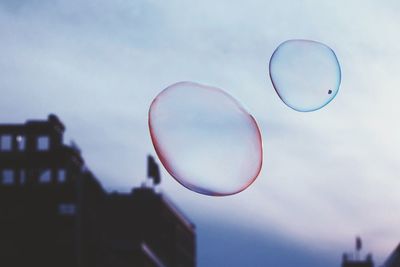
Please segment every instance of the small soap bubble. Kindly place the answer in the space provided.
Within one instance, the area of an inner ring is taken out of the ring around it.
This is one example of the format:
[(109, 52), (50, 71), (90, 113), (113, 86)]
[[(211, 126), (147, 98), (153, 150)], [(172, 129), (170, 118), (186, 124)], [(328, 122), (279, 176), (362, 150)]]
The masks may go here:
[(333, 50), (325, 44), (319, 42), (308, 40), (288, 40), (278, 46), (271, 57), (269, 65), (269, 72), (272, 83), (278, 95), (286, 105), (297, 111), (306, 112), (318, 110), (332, 101), (338, 92), (341, 81), (341, 71), (339, 62)]
[(181, 184), (187, 188), (198, 193), (213, 196), (223, 196), (235, 194), (245, 189), (253, 183), (259, 174), (262, 166), (262, 144), (261, 133), (255, 120), (234, 98), (218, 88), (191, 82), (179, 82), (168, 87), (158, 94), (150, 105), (148, 122), (151, 138), (158, 157), (167, 171)]

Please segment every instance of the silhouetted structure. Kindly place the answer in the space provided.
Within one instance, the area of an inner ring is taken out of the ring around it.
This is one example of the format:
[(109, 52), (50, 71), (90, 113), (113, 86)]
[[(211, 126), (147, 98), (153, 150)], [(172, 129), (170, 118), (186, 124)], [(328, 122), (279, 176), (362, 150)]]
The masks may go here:
[(342, 263), (342, 267), (374, 267), (374, 265), (371, 254), (368, 254), (365, 258), (365, 260), (360, 259), (360, 252), (362, 248), (362, 242), (360, 237), (356, 237), (356, 243), (355, 248), (356, 250), (354, 255), (346, 253), (343, 254)]
[[(155, 193), (153, 189), (144, 187), (135, 189), (129, 194), (116, 193), (108, 194), (95, 177), (85, 166), (79, 150), (76, 145), (67, 146), (63, 144), (63, 135), (65, 127), (55, 115), (50, 115), (47, 121), (28, 121), (24, 124), (0, 125), (0, 266), (15, 267), (29, 266), (52, 267), (131, 267), (135, 266), (152, 267), (194, 267), (196, 255), (195, 250), (195, 227), (165, 196)], [(157, 164), (153, 161), (148, 171), (156, 184), (160, 182)]]
[(400, 243), (396, 248), (390, 255), (383, 265), (382, 267), (399, 267), (400, 265)]
[(372, 258), (367, 257), (365, 260), (360, 260), (350, 259), (343, 257), (342, 267), (373, 267), (374, 265)]

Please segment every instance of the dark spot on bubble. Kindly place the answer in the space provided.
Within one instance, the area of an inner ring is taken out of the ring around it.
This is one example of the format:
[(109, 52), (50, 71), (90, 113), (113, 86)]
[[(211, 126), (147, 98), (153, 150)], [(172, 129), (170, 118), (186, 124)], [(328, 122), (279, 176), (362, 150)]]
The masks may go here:
[(330, 90), (329, 89), (328, 94), (331, 94), (332, 92), (332, 90)]

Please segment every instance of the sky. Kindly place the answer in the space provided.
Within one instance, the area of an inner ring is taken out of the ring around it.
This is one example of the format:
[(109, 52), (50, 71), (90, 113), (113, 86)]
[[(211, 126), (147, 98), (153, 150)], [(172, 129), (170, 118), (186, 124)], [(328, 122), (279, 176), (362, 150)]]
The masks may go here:
[[(215, 198), (194, 193), (181, 186), (163, 169), (160, 190), (171, 198), (197, 226), (199, 267), (229, 266), (322, 267), (339, 267), (343, 251), (352, 251), (355, 236), (360, 235), (364, 241), (365, 252), (372, 252), (377, 263), (381, 263), (400, 241), (400, 193), (400, 151), (399, 100), (400, 38), (398, 32), (400, 4), (396, 1), (315, 1), (266, 1), (258, 0), (240, 1), (118, 0), (114, 1), (96, 0), (43, 0), (0, 0), (0, 123), (23, 122), (28, 119), (45, 119), (49, 113), (56, 113), (67, 127), (66, 143), (73, 139), (80, 147), (87, 165), (100, 180), (107, 190), (127, 191), (145, 181), (146, 154), (155, 154), (147, 124), (147, 112), (153, 98), (164, 88), (178, 81), (193, 81), (222, 88), (236, 99), (256, 118), (263, 136), (264, 162), (260, 175), (250, 187), (237, 195)], [(336, 98), (323, 109), (308, 113), (297, 112), (287, 107), (276, 94), (268, 77), (268, 61), (276, 47), (287, 39), (309, 39), (327, 44), (334, 50), (341, 65), (342, 83)]]

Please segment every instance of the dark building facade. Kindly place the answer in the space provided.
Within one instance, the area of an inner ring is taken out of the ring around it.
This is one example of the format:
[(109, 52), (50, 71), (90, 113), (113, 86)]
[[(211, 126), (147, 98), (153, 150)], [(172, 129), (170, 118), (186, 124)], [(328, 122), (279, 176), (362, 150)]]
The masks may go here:
[(0, 124), (0, 266), (15, 267), (29, 266), (90, 267), (123, 267), (127, 266), (154, 267), (196, 267), (195, 226), (163, 195), (157, 193), (150, 187), (135, 188), (131, 193), (107, 193), (95, 177), (85, 166), (79, 150), (75, 145), (69, 146), (63, 143), (64, 126), (55, 115), (49, 115), (48, 120), (28, 121), (24, 124)]
[(400, 243), (390, 255), (383, 265), (382, 267), (400, 267)]

